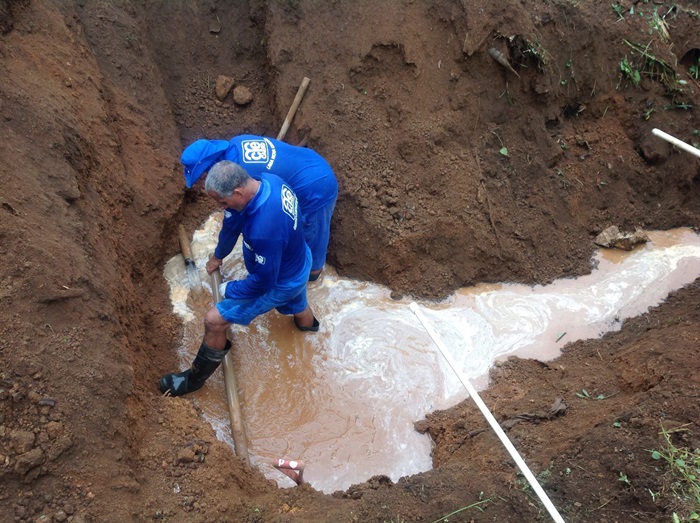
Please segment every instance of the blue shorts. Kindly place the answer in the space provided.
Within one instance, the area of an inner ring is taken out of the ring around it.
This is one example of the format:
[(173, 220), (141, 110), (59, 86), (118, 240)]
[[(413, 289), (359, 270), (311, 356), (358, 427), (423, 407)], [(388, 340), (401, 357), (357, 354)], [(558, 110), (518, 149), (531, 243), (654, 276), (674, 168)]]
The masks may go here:
[(285, 284), (279, 284), (269, 291), (261, 296), (250, 298), (226, 298), (217, 303), (216, 308), (221, 315), (227, 322), (243, 325), (249, 325), (254, 318), (275, 309), (282, 314), (288, 315), (297, 314), (304, 311), (308, 305), (306, 290), (311, 255), (307, 247), (306, 252), (306, 270), (301, 272), (300, 277)]
[(336, 198), (321, 208), (303, 216), (303, 230), (306, 243), (311, 248), (312, 258), (311, 272), (324, 268), (330, 236), (330, 229), (331, 221), (337, 198), (336, 194)]

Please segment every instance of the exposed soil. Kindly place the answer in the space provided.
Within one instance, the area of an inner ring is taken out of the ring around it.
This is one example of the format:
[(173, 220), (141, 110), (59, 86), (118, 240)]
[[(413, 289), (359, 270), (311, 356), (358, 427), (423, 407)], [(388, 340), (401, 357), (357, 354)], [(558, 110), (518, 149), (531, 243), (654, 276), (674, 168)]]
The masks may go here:
[[(342, 275), (383, 283), (399, 293), (434, 299), (476, 282), (541, 283), (590, 271), (594, 236), (607, 227), (661, 229), (700, 225), (699, 161), (650, 134), (655, 126), (689, 143), (698, 142), (700, 86), (689, 71), (700, 59), (700, 10), (695, 1), (502, 0), (288, 1), (185, 2), (0, 0), (0, 159), (0, 299), (0, 521), (374, 522), (433, 521), (481, 500), (490, 500), (449, 517), (449, 521), (547, 521), (549, 517), (471, 401), (416, 422), (434, 439), (434, 470), (392, 482), (382, 476), (329, 496), (307, 486), (281, 490), (256, 471), (247, 470), (200, 417), (191, 400), (160, 397), (156, 380), (174, 367), (181, 322), (172, 314), (162, 266), (178, 251), (177, 224), (192, 230), (214, 209), (206, 196), (185, 189), (179, 159), (182, 148), (198, 137), (223, 138), (246, 132), (276, 136), (304, 76), (312, 81), (285, 139), (315, 148), (332, 163), (341, 185), (328, 260)], [(553, 362), (513, 359), (494, 369), (486, 401), (567, 522), (671, 521), (671, 513), (689, 514), (671, 493), (665, 462), (652, 460), (649, 450), (662, 448), (661, 428), (682, 428), (672, 436), (678, 447), (700, 448), (700, 290), (696, 282), (604, 339), (573, 343)], [(219, 101), (214, 89), (221, 74), (253, 93), (253, 102), (239, 106), (231, 93)], [(496, 62), (487, 51), (493, 46), (507, 58), (515, 73)], [(547, 414), (558, 397), (567, 405), (564, 413)], [(580, 398), (583, 389), (607, 400)], [(654, 22), (654, 9), (666, 22)], [(629, 75), (620, 71), (626, 57)]]

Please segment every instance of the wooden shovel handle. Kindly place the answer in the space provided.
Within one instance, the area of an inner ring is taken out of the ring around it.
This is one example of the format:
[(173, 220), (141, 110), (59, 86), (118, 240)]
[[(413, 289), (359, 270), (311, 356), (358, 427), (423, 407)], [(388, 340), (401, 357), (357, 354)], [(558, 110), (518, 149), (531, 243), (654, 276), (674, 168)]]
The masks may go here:
[(189, 238), (185, 230), (183, 225), (180, 224), (178, 228), (179, 234), (179, 240), (181, 251), (183, 255), (186, 260), (193, 260), (192, 255), (190, 243)]

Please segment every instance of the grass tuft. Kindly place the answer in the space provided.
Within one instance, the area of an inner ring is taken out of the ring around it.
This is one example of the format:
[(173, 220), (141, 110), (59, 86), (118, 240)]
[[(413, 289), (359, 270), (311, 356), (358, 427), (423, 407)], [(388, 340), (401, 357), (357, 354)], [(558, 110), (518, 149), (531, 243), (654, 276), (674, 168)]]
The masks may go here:
[(700, 449), (691, 449), (674, 444), (672, 435), (682, 433), (689, 433), (688, 429), (683, 426), (668, 431), (662, 425), (661, 432), (664, 438), (664, 443), (661, 449), (650, 451), (652, 459), (665, 461), (670, 468), (664, 476), (664, 490), (668, 490), (673, 495), (673, 523), (700, 522)]
[[(628, 62), (626, 56), (624, 60), (629, 67), (629, 71), (637, 69), (641, 73), (658, 80), (671, 92), (682, 92), (683, 88), (683, 84), (679, 80), (674, 70), (667, 62), (655, 55), (651, 49), (651, 42), (645, 46), (637, 43), (631, 42), (626, 39), (622, 41), (627, 45), (642, 58), (641, 63), (635, 67)], [(629, 78), (629, 72), (624, 69), (621, 61), (620, 67), (622, 72)], [(638, 85), (638, 82), (633, 81), (634, 85)]]

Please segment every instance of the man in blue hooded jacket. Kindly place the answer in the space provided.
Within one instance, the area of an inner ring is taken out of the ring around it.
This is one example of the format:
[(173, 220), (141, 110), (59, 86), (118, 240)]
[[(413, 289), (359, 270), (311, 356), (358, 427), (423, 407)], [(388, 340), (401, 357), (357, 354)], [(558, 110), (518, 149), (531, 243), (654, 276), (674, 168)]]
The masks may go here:
[[(181, 162), (185, 168), (186, 187), (191, 187), (219, 160), (229, 160), (240, 165), (254, 178), (259, 178), (262, 173), (274, 173), (284, 180), (297, 195), (302, 215), (302, 226), (306, 240), (312, 252), (312, 264), (309, 280), (313, 281), (319, 278), (325, 263), (330, 234), (330, 225), (338, 194), (338, 182), (328, 162), (320, 155), (311, 149), (292, 145), (270, 138), (254, 135), (239, 135), (229, 141), (200, 139), (188, 146), (181, 155)], [(207, 268), (220, 266), (224, 257), (231, 252), (237, 240), (238, 234), (224, 233), (226, 238), (220, 237), (215, 253)], [(233, 214), (223, 227), (231, 227), (234, 232), (239, 218)]]
[(161, 392), (179, 396), (198, 390), (218, 367), (232, 346), (227, 336), (228, 328), (232, 323), (247, 325), (256, 317), (273, 309), (283, 314), (292, 315), (297, 329), (304, 331), (318, 331), (319, 323), (308, 304), (305, 291), (312, 259), (310, 250), (304, 239), (296, 196), (289, 186), (280, 178), (272, 174), (263, 173), (259, 179), (251, 178), (241, 166), (229, 161), (220, 161), (212, 167), (206, 180), (205, 188), (209, 196), (224, 207), (224, 221), (234, 212), (240, 224), (238, 231), (243, 237), (243, 257), (248, 274), (246, 278), (222, 283), (220, 291), (222, 299), (206, 313), (204, 321), (205, 328), (203, 341), (190, 369), (180, 373), (171, 373), (162, 377), (159, 384)]

